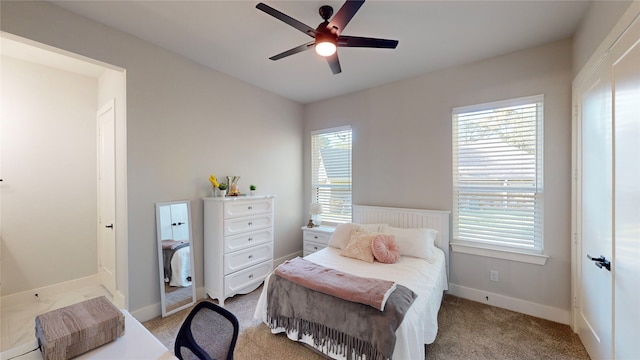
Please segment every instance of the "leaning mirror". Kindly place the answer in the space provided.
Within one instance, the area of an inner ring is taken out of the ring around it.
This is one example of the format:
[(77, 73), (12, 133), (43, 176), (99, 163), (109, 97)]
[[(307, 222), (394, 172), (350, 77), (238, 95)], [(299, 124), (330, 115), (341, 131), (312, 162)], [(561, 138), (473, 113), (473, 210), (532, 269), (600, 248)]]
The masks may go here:
[(156, 217), (159, 264), (159, 272), (161, 295), (162, 317), (166, 316), (193, 305), (196, 299), (195, 286), (195, 280), (193, 275), (194, 263), (191, 245), (191, 228), (190, 205), (189, 201), (170, 202), (156, 203)]

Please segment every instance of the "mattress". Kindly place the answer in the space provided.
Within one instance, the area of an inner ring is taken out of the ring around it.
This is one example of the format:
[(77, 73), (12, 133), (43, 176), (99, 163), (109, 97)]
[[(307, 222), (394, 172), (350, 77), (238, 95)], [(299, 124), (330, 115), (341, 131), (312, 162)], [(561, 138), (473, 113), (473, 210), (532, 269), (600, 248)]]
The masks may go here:
[[(393, 359), (424, 359), (424, 344), (429, 344), (434, 341), (438, 330), (437, 317), (444, 291), (448, 289), (445, 260), (444, 253), (436, 247), (434, 258), (429, 261), (417, 258), (402, 256), (395, 264), (385, 264), (377, 262), (369, 263), (354, 259), (340, 256), (340, 249), (328, 247), (324, 249), (309, 255), (305, 259), (323, 266), (365, 277), (377, 278), (392, 281), (405, 286), (414, 291), (418, 296), (406, 314), (404, 320), (396, 332), (396, 343), (393, 354)], [(266, 318), (267, 290), (269, 277), (267, 277), (256, 308), (255, 317), (267, 323)], [(326, 349), (317, 349), (335, 359), (345, 359), (343, 355), (326, 351)], [(314, 342), (310, 336), (304, 334), (300, 341), (312, 346)], [(288, 337), (293, 340), (298, 340), (298, 334), (294, 332), (288, 332)], [(284, 328), (272, 329), (273, 333), (285, 332)]]

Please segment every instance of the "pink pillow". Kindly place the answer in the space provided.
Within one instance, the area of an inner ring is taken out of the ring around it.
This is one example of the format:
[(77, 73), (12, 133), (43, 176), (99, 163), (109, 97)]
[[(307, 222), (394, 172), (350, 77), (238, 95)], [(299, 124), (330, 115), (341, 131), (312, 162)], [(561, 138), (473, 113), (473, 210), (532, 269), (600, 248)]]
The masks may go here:
[(395, 241), (393, 235), (385, 234), (376, 234), (373, 239), (371, 243), (371, 249), (374, 256), (377, 261), (390, 264), (395, 263), (399, 259), (400, 255), (399, 248)]
[(349, 242), (341, 252), (340, 255), (343, 256), (358, 259), (366, 262), (373, 263), (374, 261), (374, 256), (371, 249), (372, 240), (376, 234), (369, 233), (358, 231), (352, 231)]

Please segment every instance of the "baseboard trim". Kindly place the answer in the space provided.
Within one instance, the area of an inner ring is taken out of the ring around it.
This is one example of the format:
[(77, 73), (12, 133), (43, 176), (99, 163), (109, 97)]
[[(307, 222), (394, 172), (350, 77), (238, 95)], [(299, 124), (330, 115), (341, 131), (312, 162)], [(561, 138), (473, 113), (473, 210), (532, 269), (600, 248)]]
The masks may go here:
[(570, 311), (511, 297), (450, 283), (449, 286), (448, 294), (470, 300), (502, 308), (532, 316), (560, 323), (569, 325), (570, 321)]
[(96, 286), (100, 285), (98, 274), (69, 281), (38, 288), (4, 296), (0, 298), (0, 303), (3, 308), (17, 305), (35, 303), (42, 299), (84, 287)]
[(152, 304), (136, 310), (134, 311), (130, 311), (131, 315), (137, 320), (142, 323), (143, 322), (150, 320), (162, 315), (161, 308), (161, 301), (156, 303)]
[[(161, 306), (160, 302), (158, 302), (130, 312), (132, 316), (141, 322), (145, 322), (161, 315)], [(288, 260), (292, 259), (299, 256), (303, 256), (301, 251), (286, 255), (277, 259), (274, 259), (274, 268)], [(205, 287), (196, 287), (196, 300), (209, 299), (205, 291)]]

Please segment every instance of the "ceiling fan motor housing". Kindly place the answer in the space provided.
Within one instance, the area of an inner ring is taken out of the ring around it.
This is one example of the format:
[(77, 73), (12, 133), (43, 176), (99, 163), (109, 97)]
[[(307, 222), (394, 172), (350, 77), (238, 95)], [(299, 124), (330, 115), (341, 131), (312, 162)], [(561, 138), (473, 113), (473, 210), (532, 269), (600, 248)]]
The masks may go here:
[(322, 18), (327, 22), (329, 18), (333, 15), (333, 9), (331, 6), (327, 5), (324, 5), (319, 8), (319, 13)]

